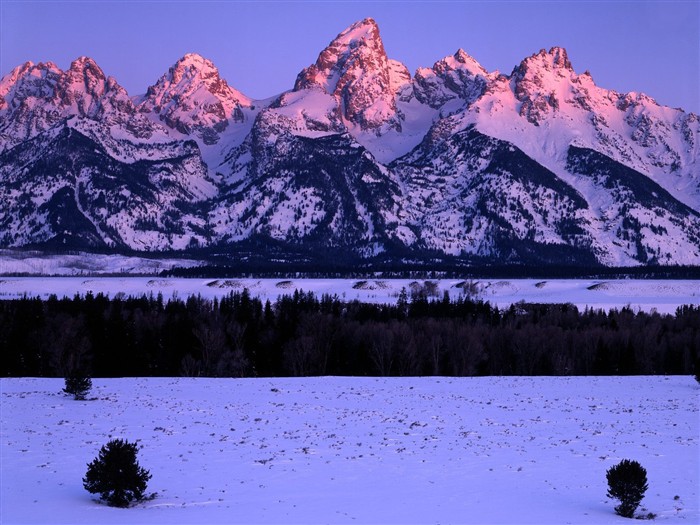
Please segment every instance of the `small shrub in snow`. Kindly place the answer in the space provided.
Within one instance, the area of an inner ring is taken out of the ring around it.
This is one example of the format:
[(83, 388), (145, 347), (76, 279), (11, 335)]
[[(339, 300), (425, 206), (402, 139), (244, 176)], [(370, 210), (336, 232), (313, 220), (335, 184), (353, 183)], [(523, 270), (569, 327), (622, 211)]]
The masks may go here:
[(92, 387), (92, 382), (90, 378), (86, 376), (70, 376), (65, 378), (65, 388), (62, 390), (68, 394), (73, 395), (75, 400), (84, 400)]
[(646, 471), (637, 461), (624, 459), (618, 464), (607, 470), (606, 475), (609, 487), (607, 495), (611, 498), (618, 499), (621, 503), (615, 507), (615, 512), (623, 517), (632, 518), (643, 497), (648, 487)]
[(98, 457), (88, 464), (88, 469), (83, 481), (84, 488), (91, 493), (99, 493), (101, 498), (111, 506), (126, 507), (133, 501), (138, 501), (143, 499), (151, 474), (140, 466), (136, 458), (138, 448), (136, 444), (120, 439), (113, 439), (100, 449)]

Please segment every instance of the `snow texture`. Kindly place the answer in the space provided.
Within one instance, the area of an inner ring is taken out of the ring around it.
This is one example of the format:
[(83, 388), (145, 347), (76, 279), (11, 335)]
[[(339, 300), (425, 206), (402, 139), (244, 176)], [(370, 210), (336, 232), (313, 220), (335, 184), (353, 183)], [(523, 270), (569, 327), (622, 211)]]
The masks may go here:
[[(3, 524), (230, 523), (315, 523), (616, 524), (625, 521), (612, 511), (616, 503), (606, 497), (605, 471), (623, 459), (636, 459), (648, 470), (649, 488), (637, 514), (656, 513), (656, 523), (699, 523), (700, 389), (692, 377), (641, 377), (377, 378), (225, 379), (161, 378), (95, 379), (90, 401), (78, 402), (62, 393), (63, 379), (0, 379), (2, 408), (0, 520)], [(81, 487), (87, 465), (110, 438), (122, 438), (140, 443), (139, 463), (153, 474), (147, 490), (157, 496), (128, 509), (114, 509), (99, 503)]]

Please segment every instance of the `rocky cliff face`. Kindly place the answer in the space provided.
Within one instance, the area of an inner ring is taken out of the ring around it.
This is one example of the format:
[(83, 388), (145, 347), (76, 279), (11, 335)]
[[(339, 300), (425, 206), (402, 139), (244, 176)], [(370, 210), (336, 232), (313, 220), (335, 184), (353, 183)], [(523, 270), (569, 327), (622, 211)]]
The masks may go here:
[[(421, 68), (417, 70), (414, 79), (414, 92), (417, 99), (422, 103), (436, 109), (450, 107), (447, 113), (463, 110), (470, 104), (477, 100), (484, 92), (491, 78), (487, 71), (473, 58), (460, 48), (453, 56), (449, 56), (435, 63), (432, 68)], [(445, 111), (442, 116), (447, 116)]]
[(0, 246), (45, 246), (88, 249), (106, 246), (147, 251), (208, 247), (219, 250), (254, 238), (319, 254), (331, 248), (364, 257), (380, 254), (417, 257), (439, 253), (485, 261), (623, 265), (634, 264), (700, 264), (700, 124), (697, 115), (661, 106), (644, 94), (621, 94), (597, 86), (588, 72), (577, 73), (565, 50), (557, 47), (528, 56), (507, 75), (486, 70), (462, 49), (411, 75), (403, 65), (387, 57), (376, 22), (367, 18), (342, 31), (297, 78), (293, 89), (267, 101), (253, 101), (229, 85), (210, 61), (196, 54), (185, 55), (142, 96), (132, 97), (89, 58), (79, 58), (64, 72), (52, 63), (22, 64), (0, 80), (0, 199), (8, 204), (0, 211)]

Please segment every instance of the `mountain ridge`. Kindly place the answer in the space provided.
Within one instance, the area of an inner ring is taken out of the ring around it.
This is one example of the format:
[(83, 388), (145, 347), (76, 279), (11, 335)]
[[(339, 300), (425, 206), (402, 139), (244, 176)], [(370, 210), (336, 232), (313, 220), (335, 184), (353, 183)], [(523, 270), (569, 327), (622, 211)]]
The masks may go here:
[[(410, 74), (404, 65), (387, 57), (376, 21), (365, 18), (338, 34), (308, 67), (299, 72), (292, 89), (266, 100), (253, 100), (229, 85), (212, 62), (193, 52), (182, 57), (142, 95), (130, 97), (114, 78), (108, 77), (90, 57), (79, 57), (65, 72), (52, 63), (21, 64), (0, 80), (0, 194), (10, 204), (0, 219), (0, 247), (87, 244), (148, 251), (201, 248), (235, 251), (236, 244), (255, 237), (317, 252), (330, 247), (364, 257), (436, 253), (495, 261), (594, 262), (605, 265), (664, 264), (700, 264), (700, 123), (697, 115), (661, 106), (643, 93), (622, 94), (598, 87), (588, 72), (577, 74), (565, 49), (556, 46), (527, 56), (508, 74), (489, 72), (462, 49)], [(125, 200), (104, 201), (98, 194), (107, 187), (118, 188)], [(14, 212), (28, 219), (29, 229), (11, 218)]]

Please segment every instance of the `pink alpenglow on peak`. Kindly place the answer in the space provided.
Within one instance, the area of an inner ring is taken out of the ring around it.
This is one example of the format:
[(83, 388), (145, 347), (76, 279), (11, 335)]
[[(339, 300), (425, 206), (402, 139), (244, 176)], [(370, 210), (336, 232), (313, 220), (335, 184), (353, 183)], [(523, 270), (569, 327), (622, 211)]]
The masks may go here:
[[(294, 89), (255, 103), (225, 82), (212, 62), (193, 52), (180, 58), (141, 96), (132, 98), (90, 58), (80, 57), (64, 72), (51, 63), (24, 63), (0, 80), (0, 203), (0, 246), (27, 246), (64, 241), (67, 223), (78, 225), (68, 240), (77, 246), (101, 244), (147, 250), (224, 247), (261, 235), (276, 241), (307, 244), (311, 251), (335, 245), (364, 257), (424, 250), (496, 260), (541, 252), (536, 261), (591, 261), (618, 266), (641, 264), (697, 264), (700, 259), (700, 122), (697, 115), (662, 106), (640, 93), (623, 94), (597, 86), (590, 74), (575, 72), (564, 48), (544, 49), (526, 58), (508, 74), (488, 71), (462, 48), (411, 75), (402, 63), (388, 58), (376, 22), (365, 18), (339, 33), (297, 77)], [(153, 184), (135, 188), (136, 161), (145, 161)], [(54, 202), (48, 222), (42, 205)], [(17, 188), (33, 199), (17, 199)], [(112, 190), (117, 179), (124, 193)], [(103, 197), (96, 188), (108, 188)]]
[(297, 77), (294, 90), (310, 89), (320, 89), (336, 98), (342, 110), (342, 118), (350, 124), (359, 125), (361, 129), (377, 129), (388, 123), (390, 128), (399, 126), (396, 109), (395, 91), (408, 82), (410, 76), (404, 65), (387, 58), (377, 25), (373, 19), (368, 18), (352, 25), (340, 34), (320, 53), (316, 63), (303, 70)]
[(549, 51), (542, 49), (538, 52), (524, 59), (519, 65), (514, 68), (513, 74), (524, 74), (530, 69), (551, 71), (558, 70), (567, 70), (573, 73), (573, 68), (568, 56), (567, 51), (561, 47), (552, 47)]
[(220, 77), (218, 70), (211, 61), (195, 53), (190, 53), (181, 58), (154, 85), (150, 86), (143, 100), (139, 105), (139, 111), (152, 114), (168, 126), (184, 134), (193, 133), (201, 138), (206, 145), (216, 144), (220, 138), (220, 133), (227, 129), (230, 122), (243, 122), (245, 118), (243, 108), (250, 108), (253, 101), (235, 89), (230, 87), (226, 81)]
[(476, 100), (484, 91), (489, 74), (476, 60), (460, 48), (454, 55), (446, 57), (434, 64), (432, 68), (419, 68), (416, 72), (414, 79), (414, 92), (419, 101), (436, 109), (443, 107), (446, 103), (455, 100), (460, 108)]
[(451, 57), (447, 57), (442, 61), (449, 65), (454, 69), (464, 69), (474, 75), (480, 74), (486, 76), (488, 73), (479, 62), (467, 53), (461, 48)]
[(103, 71), (90, 57), (80, 57), (72, 62), (68, 70), (63, 71), (51, 62), (35, 64), (28, 62), (16, 68), (0, 81), (0, 128), (3, 134), (3, 140), (0, 144), (0, 152), (8, 149), (20, 142), (30, 139), (71, 117), (80, 117), (96, 125), (121, 126), (131, 122), (131, 129), (141, 128), (148, 136), (147, 126), (138, 126), (134, 121), (135, 108), (126, 91), (111, 77), (106, 77)]

